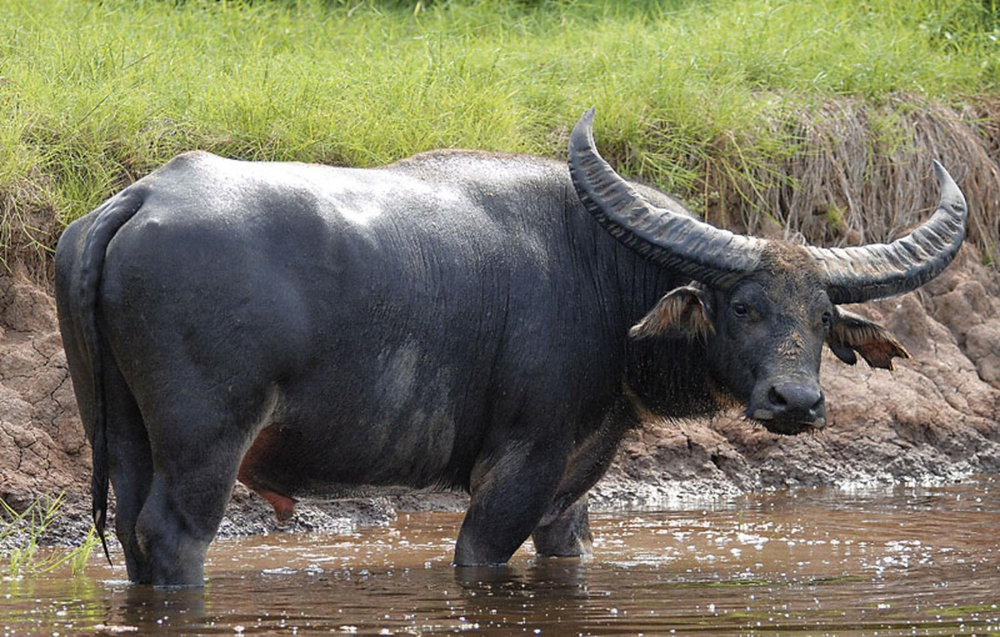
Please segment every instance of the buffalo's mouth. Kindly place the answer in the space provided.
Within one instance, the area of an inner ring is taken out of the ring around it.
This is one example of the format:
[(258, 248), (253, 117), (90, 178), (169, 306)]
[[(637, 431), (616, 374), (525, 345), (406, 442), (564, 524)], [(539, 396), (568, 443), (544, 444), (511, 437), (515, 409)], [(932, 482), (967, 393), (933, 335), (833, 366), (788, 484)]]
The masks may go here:
[(814, 432), (822, 430), (827, 426), (825, 415), (821, 415), (811, 420), (788, 418), (776, 418), (772, 412), (764, 409), (758, 409), (751, 413), (746, 414), (747, 419), (760, 424), (771, 433), (782, 435), (795, 435), (810, 431)]
[(825, 398), (822, 389), (815, 379), (783, 378), (776, 382), (768, 380), (758, 384), (748, 401), (745, 414), (747, 418), (760, 424), (773, 434), (794, 435), (809, 431), (818, 431), (826, 426)]

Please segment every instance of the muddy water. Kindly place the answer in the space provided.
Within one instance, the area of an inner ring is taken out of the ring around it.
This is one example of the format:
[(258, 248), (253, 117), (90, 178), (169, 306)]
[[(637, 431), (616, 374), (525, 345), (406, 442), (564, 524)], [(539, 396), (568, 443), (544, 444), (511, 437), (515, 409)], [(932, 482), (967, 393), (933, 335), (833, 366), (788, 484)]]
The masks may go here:
[(96, 554), (86, 577), (72, 579), (66, 573), (20, 581), (0, 581), (0, 623), (5, 633), (135, 632), (309, 634), (319, 632), (382, 634), (480, 631), (495, 634), (742, 634), (1000, 634), (1000, 479), (985, 478), (957, 486), (870, 491), (798, 490), (709, 503), (681, 510), (616, 512), (594, 515), (595, 555), (591, 561), (535, 559), (528, 545), (516, 554), (508, 568), (458, 570), (448, 565), (461, 516), (435, 513), (401, 514), (394, 524), (343, 535), (283, 535), (216, 542), (210, 551), (205, 591), (161, 591), (127, 586), (122, 570), (103, 568)]

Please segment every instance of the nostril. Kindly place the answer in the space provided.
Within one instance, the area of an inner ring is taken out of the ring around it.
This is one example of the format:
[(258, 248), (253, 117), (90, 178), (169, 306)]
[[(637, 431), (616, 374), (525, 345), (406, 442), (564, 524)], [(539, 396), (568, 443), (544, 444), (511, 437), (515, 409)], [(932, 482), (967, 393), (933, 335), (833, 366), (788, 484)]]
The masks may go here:
[(811, 408), (812, 411), (816, 411), (823, 405), (824, 401), (824, 397), (822, 393), (818, 391), (818, 396), (813, 404)]
[(821, 411), (824, 400), (822, 391), (815, 385), (792, 383), (780, 383), (775, 385), (768, 391), (767, 398), (771, 408), (779, 412), (805, 417), (813, 415)]

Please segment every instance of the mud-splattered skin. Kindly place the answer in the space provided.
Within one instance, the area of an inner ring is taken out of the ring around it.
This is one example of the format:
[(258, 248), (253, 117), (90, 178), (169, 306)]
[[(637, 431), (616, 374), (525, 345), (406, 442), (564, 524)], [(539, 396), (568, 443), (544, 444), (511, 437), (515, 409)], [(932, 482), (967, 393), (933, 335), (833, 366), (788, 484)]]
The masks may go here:
[[(880, 367), (906, 352), (880, 327), (831, 308), (804, 249), (773, 242), (761, 255), (759, 240), (713, 235), (712, 243), (743, 246), (754, 269), (735, 279), (696, 265), (689, 276), (680, 268), (699, 261), (700, 253), (659, 261), (594, 215), (575, 176), (571, 141), (570, 171), (564, 163), (531, 157), (462, 152), (431, 153), (375, 170), (231, 161), (204, 153), (182, 155), (66, 228), (56, 253), (56, 292), (60, 326), (80, 410), (94, 450), (95, 519), (102, 530), (109, 478), (117, 499), (115, 524), (132, 581), (162, 585), (202, 585), (204, 558), (237, 478), (271, 501), (279, 517), (291, 516), (296, 497), (336, 498), (406, 488), (468, 490), (472, 500), (456, 542), (456, 565), (503, 564), (530, 535), (542, 555), (581, 556), (591, 549), (585, 492), (605, 473), (621, 437), (647, 409), (670, 419), (715, 410), (732, 396), (770, 430), (785, 434), (823, 425), (822, 395), (818, 385), (819, 352), (824, 340), (847, 363), (858, 353)], [(690, 247), (706, 234), (685, 212), (671, 217)], [(667, 195), (634, 184), (629, 189), (663, 209), (684, 210)]]

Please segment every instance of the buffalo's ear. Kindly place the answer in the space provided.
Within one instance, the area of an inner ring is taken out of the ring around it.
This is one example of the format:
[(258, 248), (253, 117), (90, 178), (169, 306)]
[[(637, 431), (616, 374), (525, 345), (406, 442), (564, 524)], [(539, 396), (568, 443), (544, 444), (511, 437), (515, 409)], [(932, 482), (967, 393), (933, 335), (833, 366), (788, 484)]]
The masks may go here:
[(629, 336), (635, 339), (642, 339), (657, 336), (671, 335), (689, 337), (706, 337), (715, 330), (708, 318), (701, 290), (691, 286), (685, 286), (676, 289), (665, 295), (649, 313), (637, 324), (630, 329)]
[(856, 352), (862, 356), (871, 367), (876, 367), (890, 370), (895, 369), (892, 360), (895, 356), (903, 359), (910, 358), (909, 354), (903, 346), (883, 327), (852, 313), (836, 308), (835, 317), (827, 343), (835, 355), (846, 363), (852, 365), (857, 362)]

